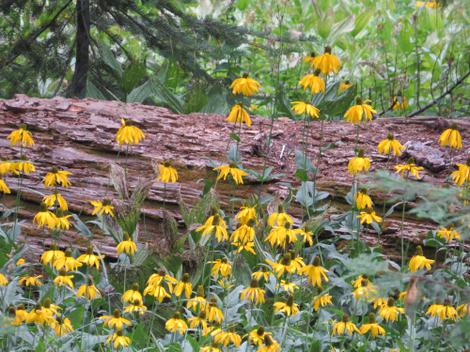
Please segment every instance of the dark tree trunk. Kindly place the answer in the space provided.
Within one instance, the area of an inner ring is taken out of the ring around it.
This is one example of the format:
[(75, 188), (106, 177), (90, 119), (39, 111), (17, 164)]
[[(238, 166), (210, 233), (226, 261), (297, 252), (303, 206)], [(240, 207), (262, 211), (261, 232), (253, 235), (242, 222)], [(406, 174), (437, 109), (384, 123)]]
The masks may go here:
[(90, 21), (89, 0), (77, 0), (76, 10), (77, 22), (76, 45), (76, 56), (75, 69), (70, 88), (67, 96), (84, 98), (86, 94), (87, 77), (89, 68), (89, 52), (90, 38), (89, 34), (90, 28)]

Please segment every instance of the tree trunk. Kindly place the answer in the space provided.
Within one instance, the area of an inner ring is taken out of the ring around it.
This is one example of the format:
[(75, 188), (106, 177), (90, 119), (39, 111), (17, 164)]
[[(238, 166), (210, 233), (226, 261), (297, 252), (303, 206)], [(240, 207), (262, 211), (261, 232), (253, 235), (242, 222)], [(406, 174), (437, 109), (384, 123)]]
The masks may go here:
[(89, 56), (90, 34), (90, 17), (89, 0), (77, 0), (76, 9), (76, 20), (77, 24), (76, 39), (76, 57), (74, 74), (72, 80), (67, 96), (83, 98), (86, 94), (87, 78), (89, 67)]
[[(179, 223), (183, 232), (179, 203), (183, 202), (190, 207), (201, 198), (205, 177), (216, 178), (209, 161), (226, 162), (225, 155), (233, 125), (226, 122), (224, 116), (202, 114), (178, 115), (160, 107), (105, 101), (56, 98), (47, 100), (19, 95), (10, 100), (0, 100), (0, 158), (13, 160), (19, 157), (19, 148), (10, 146), (5, 136), (24, 122), (32, 132), (37, 145), (25, 150), (25, 154), (35, 165), (37, 171), (23, 179), (21, 218), (26, 220), (22, 226), (22, 238), (37, 252), (51, 241), (47, 232), (37, 230), (31, 221), (44, 195), (51, 192), (43, 187), (42, 177), (55, 166), (70, 171), (72, 186), (60, 192), (68, 200), (70, 209), (84, 220), (90, 219), (92, 209), (89, 200), (117, 197), (109, 178), (110, 164), (127, 165), (129, 182), (134, 185), (141, 181), (154, 178), (153, 164), (167, 160), (177, 168), (180, 178), (179, 183), (167, 185), (154, 181), (143, 207), (145, 226), (139, 239), (162, 252), (170, 250), (172, 240), (162, 229), (163, 205)], [(223, 206), (231, 210), (234, 205), (230, 199), (236, 197), (247, 199), (253, 194), (286, 197), (288, 193), (286, 183), (298, 184), (294, 177), (296, 169), (295, 150), (301, 148), (303, 123), (281, 118), (274, 123), (270, 153), (266, 155), (265, 143), (269, 131), (270, 119), (253, 117), (252, 128), (242, 127), (240, 150), (243, 165), (260, 173), (265, 166), (273, 166), (273, 173), (282, 174), (270, 182), (260, 183), (248, 176), (245, 184), (237, 187), (222, 181), (217, 185), (217, 195)], [(436, 184), (444, 184), (450, 171), (442, 162), (449, 157), (436, 147), (439, 134), (449, 121), (430, 117), (411, 119), (378, 119), (361, 126), (359, 146), (372, 161), (372, 171), (394, 165), (376, 152), (376, 145), (391, 132), (403, 143), (429, 142), (437, 156), (430, 158), (427, 151), (424, 156), (414, 155), (416, 162), (424, 166), (424, 180)], [(329, 191), (332, 207), (329, 213), (334, 213), (334, 208), (347, 208), (343, 198), (351, 186), (352, 179), (347, 170), (347, 162), (354, 155), (355, 127), (343, 121), (324, 122), (323, 149), (317, 185), (320, 190)], [(116, 144), (115, 135), (122, 117), (129, 118), (145, 132), (145, 140), (137, 146), (130, 146), (126, 162), (126, 149)], [(435, 229), (436, 224), (407, 217), (404, 232), (409, 241), (420, 242), (429, 229)], [(396, 247), (400, 226), (399, 216), (391, 216), (385, 223), (382, 244), (386, 251)], [(309, 129), (307, 152), (310, 160), (318, 160), (320, 121), (311, 121)], [(61, 237), (64, 246), (85, 249), (89, 239), (72, 230)], [(102, 252), (110, 256), (116, 256), (113, 240), (96, 230), (93, 240)], [(465, 142), (470, 139), (470, 120), (457, 120)], [(463, 162), (467, 153), (464, 148), (452, 155), (453, 162)], [(15, 195), (3, 197), (0, 202), (10, 207), (14, 205)], [(365, 241), (376, 243), (377, 235), (371, 232), (363, 234)], [(16, 178), (8, 176), (6, 181), (14, 193), (16, 189)], [(301, 213), (297, 206), (288, 210), (300, 221)], [(381, 212), (381, 200), (376, 198), (377, 211)]]

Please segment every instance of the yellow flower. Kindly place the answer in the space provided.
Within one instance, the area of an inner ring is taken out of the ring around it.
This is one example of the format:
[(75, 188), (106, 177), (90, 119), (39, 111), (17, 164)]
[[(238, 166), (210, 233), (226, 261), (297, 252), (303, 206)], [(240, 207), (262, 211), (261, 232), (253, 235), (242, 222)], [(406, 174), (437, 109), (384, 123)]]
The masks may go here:
[(163, 286), (159, 285), (148, 285), (144, 290), (144, 295), (151, 295), (155, 297), (160, 303), (166, 298), (170, 298), (171, 296), (170, 295)]
[(98, 289), (90, 282), (87, 283), (80, 286), (77, 292), (77, 297), (84, 297), (88, 300), (92, 300), (101, 297), (101, 295)]
[(28, 313), (26, 320), (27, 323), (35, 323), (41, 325), (46, 325), (51, 326), (54, 324), (55, 320), (50, 311), (50, 310), (45, 309), (39, 304), (33, 308), (31, 312)]
[(96, 215), (101, 216), (104, 214), (111, 215), (109, 216), (114, 217), (114, 207), (109, 199), (105, 199), (102, 201), (90, 201), (91, 204), (94, 208), (92, 212), (92, 215)]
[(2, 273), (0, 273), (0, 286), (4, 286), (8, 285), (9, 282), (6, 276)]
[(115, 309), (113, 315), (105, 315), (100, 317), (99, 319), (103, 321), (105, 326), (111, 329), (120, 330), (121, 330), (126, 326), (131, 326), (132, 322), (131, 321), (127, 319), (122, 317), (120, 311), (117, 309)]
[(293, 296), (289, 296), (286, 302), (276, 302), (272, 305), (274, 305), (274, 309), (276, 313), (282, 313), (286, 315), (287, 316), (293, 316), (297, 314), (298, 314), (299, 310), (298, 304), (294, 303)]
[(460, 234), (458, 231), (454, 230), (452, 226), (448, 229), (442, 226), (436, 233), (436, 235), (441, 238), (445, 238), (448, 242), (452, 241), (454, 239), (460, 240), (461, 238)]
[(200, 348), (200, 352), (222, 352), (222, 350), (214, 346), (204, 346)]
[(382, 221), (382, 218), (381, 217), (377, 215), (375, 211), (365, 212), (366, 211), (361, 211), (357, 218), (359, 218), (362, 225), (363, 224), (365, 223), (369, 225), (373, 222), (374, 222), (378, 224)]
[(242, 339), (241, 336), (234, 332), (227, 331), (223, 331), (220, 329), (216, 329), (210, 334), (214, 337), (214, 341), (216, 344), (220, 344), (224, 346), (227, 346), (231, 344), (236, 345), (234, 346), (239, 347), (241, 344)]
[(59, 257), (55, 259), (53, 263), (53, 267), (57, 270), (65, 269), (67, 271), (75, 271), (80, 267), (83, 265), (76, 259), (72, 256), (70, 249), (66, 250), (64, 256)]
[(298, 285), (292, 282), (286, 282), (285, 280), (281, 280), (280, 284), (279, 284), (275, 287), (280, 288), (286, 292), (291, 293), (289, 294), (294, 294), (294, 291), (298, 289), (299, 287)]
[(345, 81), (340, 83), (339, 88), (339, 92), (341, 93), (345, 91), (351, 87), (352, 85), (349, 80), (347, 80)]
[(12, 173), (13, 174), (15, 174), (16, 173), (15, 168), (15, 163), (7, 161), (2, 160), (1, 162), (0, 160), (0, 176), (1, 176)]
[(416, 166), (411, 160), (408, 164), (400, 164), (395, 166), (396, 173), (400, 174), (400, 176), (404, 177), (409, 175), (410, 174), (416, 178), (416, 179), (420, 179), (421, 178), (420, 171), (424, 170), (424, 168), (420, 166)]
[(196, 232), (202, 232), (203, 236), (214, 234), (218, 241), (218, 243), (229, 239), (228, 234), (226, 229), (227, 225), (220, 215), (216, 214), (209, 217), (203, 225), (199, 226), (196, 230)]
[(254, 255), (256, 255), (255, 246), (254, 242), (250, 241), (252, 242), (241, 243), (243, 242), (232, 242), (232, 245), (236, 246), (237, 248), (235, 252), (238, 253), (242, 253), (240, 252), (244, 251), (248, 252)]
[(243, 224), (234, 231), (230, 237), (231, 242), (239, 243), (239, 242), (244, 244), (249, 242), (253, 242), (255, 237), (255, 229), (247, 224)]
[(226, 119), (227, 122), (235, 123), (236, 124), (240, 124), (245, 123), (249, 128), (252, 124), (252, 122), (248, 113), (243, 107), (244, 106), (240, 103), (233, 105), (233, 106), (227, 118)]
[(55, 320), (51, 327), (54, 329), (55, 335), (59, 337), (67, 335), (72, 332), (74, 331), (74, 329), (71, 323), (70, 319), (59, 316), (56, 321)]
[(363, 324), (360, 328), (360, 333), (364, 335), (370, 331), (372, 337), (376, 337), (380, 335), (382, 336), (385, 335), (385, 329), (377, 323), (375, 319), (375, 315), (371, 312), (369, 315), (369, 323)]
[(264, 282), (267, 282), (272, 274), (272, 272), (268, 271), (266, 267), (262, 265), (261, 270), (254, 272), (251, 274), (251, 278), (258, 281), (264, 280)]
[(353, 295), (356, 300), (363, 299), (370, 301), (373, 301), (374, 299), (377, 295), (377, 291), (375, 287), (370, 281), (366, 279), (362, 279), (359, 286), (355, 288), (354, 292), (353, 290)]
[(439, 139), (439, 143), (441, 147), (448, 146), (452, 149), (461, 149), (462, 147), (462, 139), (458, 129), (456, 125), (454, 124), (450, 127), (452, 128), (447, 129), (440, 135)]
[(391, 322), (398, 320), (399, 314), (403, 314), (405, 312), (404, 308), (398, 307), (395, 306), (395, 301), (391, 298), (389, 298), (386, 304), (380, 307), (379, 309), (379, 313), (380, 317), (381, 317), (387, 321), (393, 321)]
[(21, 125), (18, 129), (11, 132), (7, 137), (7, 139), (11, 142), (9, 143), (13, 146), (20, 144), (23, 147), (29, 147), (34, 145), (35, 143), (32, 137), (32, 133), (28, 131), (26, 125)]
[(387, 155), (392, 153), (393, 155), (398, 156), (402, 156), (402, 151), (406, 148), (391, 134), (389, 134), (386, 139), (382, 140), (378, 145), (378, 152), (381, 154)]
[(128, 305), (125, 307), (124, 312), (127, 313), (133, 313), (135, 312), (140, 314), (141, 315), (145, 315), (143, 314), (147, 311), (147, 307), (142, 303), (144, 302), (140, 301), (136, 300), (137, 301), (132, 302)]
[(320, 70), (322, 74), (326, 75), (333, 72), (337, 73), (340, 67), (341, 63), (339, 59), (335, 54), (331, 54), (331, 47), (326, 46), (323, 54), (315, 57), (313, 60), (313, 65), (316, 69)]
[(257, 93), (261, 86), (257, 81), (249, 77), (247, 73), (243, 77), (235, 79), (230, 86), (230, 90), (231, 88), (234, 95), (241, 94), (245, 96), (252, 96)]
[(90, 246), (88, 246), (87, 251), (85, 254), (80, 255), (77, 259), (79, 262), (88, 266), (91, 267), (95, 266), (98, 271), (100, 268), (100, 260), (105, 257), (103, 256), (105, 255), (95, 255), (93, 252), (93, 248), (90, 244)]
[(324, 93), (325, 91), (325, 83), (323, 79), (316, 74), (306, 74), (299, 82), (299, 83), (306, 91), (309, 87), (311, 90), (312, 94), (316, 94), (321, 92)]
[(177, 332), (182, 335), (185, 333), (188, 328), (187, 324), (181, 317), (180, 313), (177, 312), (174, 316), (174, 317), (165, 322), (165, 328), (170, 332), (175, 333)]
[(35, 167), (30, 161), (26, 160), (22, 160), (14, 163), (11, 168), (12, 172), (16, 174), (23, 173), (27, 175), (36, 171)]
[(292, 274), (296, 272), (296, 268), (295, 264), (292, 260), (291, 254), (290, 253), (286, 253), (280, 260), (279, 262), (274, 262), (268, 259), (266, 259), (266, 261), (272, 268), (278, 277), (280, 277), (285, 273), (290, 273)]
[(355, 200), (356, 208), (360, 210), (365, 209), (372, 209), (373, 207), (373, 202), (371, 198), (367, 193), (367, 190), (363, 189), (361, 189), (356, 195)]
[(458, 316), (457, 309), (451, 305), (450, 305), (448, 301), (443, 304), (431, 304), (426, 313), (426, 314), (432, 316), (432, 317), (436, 317), (440, 320), (443, 321), (447, 319), (453, 320), (455, 321), (456, 320)]
[(274, 341), (270, 335), (265, 335), (264, 338), (264, 345), (256, 351), (259, 352), (279, 352), (281, 351), (281, 347), (278, 342)]
[(123, 118), (121, 120), (121, 125), (116, 134), (115, 140), (121, 145), (123, 144), (132, 145), (136, 145), (140, 143), (145, 137), (145, 136), (141, 129), (128, 123), (130, 121)]
[(55, 229), (58, 224), (58, 219), (56, 215), (50, 211), (46, 209), (45, 210), (45, 205), (44, 205), (42, 210), (35, 215), (33, 219), (33, 223), (35, 223), (40, 228), (45, 226), (50, 229)]
[(70, 215), (64, 215), (66, 216), (61, 216), (57, 217), (56, 229), (68, 230), (70, 228), (71, 224), (68, 219), (72, 216)]
[(11, 194), (11, 190), (10, 189), (6, 183), (1, 177), (0, 180), (0, 192), (4, 193), (5, 194)]
[(416, 253), (410, 260), (409, 265), (409, 269), (411, 272), (415, 272), (421, 269), (431, 270), (431, 265), (436, 261), (429, 259), (427, 259), (423, 254), (422, 247), (418, 245), (416, 248)]
[(205, 313), (209, 322), (215, 322), (219, 325), (224, 319), (224, 315), (222, 311), (217, 305), (217, 301), (215, 298), (211, 298), (210, 302), (206, 307), (206, 311)]
[(370, 168), (371, 164), (371, 160), (369, 158), (365, 157), (362, 149), (361, 149), (357, 151), (357, 156), (355, 156), (349, 161), (348, 166), (348, 170), (351, 175), (354, 175), (363, 172), (367, 172)]
[(122, 299), (125, 302), (130, 303), (139, 302), (143, 303), (143, 298), (141, 293), (139, 291), (139, 285), (136, 283), (132, 285), (132, 288), (124, 292)]
[(15, 265), (17, 266), (21, 266), (25, 264), (26, 262), (27, 261), (23, 258), (19, 258), (16, 262)]
[(265, 336), (269, 335), (273, 335), (272, 334), (271, 332), (266, 332), (264, 328), (261, 325), (260, 327), (251, 331), (248, 336), (249, 340), (255, 345), (259, 346), (263, 345)]
[(466, 164), (458, 163), (456, 165), (458, 169), (452, 172), (451, 175), (452, 179), (456, 185), (461, 186), (465, 183), (470, 183), (470, 158), (468, 158)]
[(50, 250), (45, 251), (41, 256), (41, 261), (43, 265), (48, 265), (49, 263), (53, 263), (54, 261), (60, 257), (62, 257), (66, 254), (63, 251), (58, 249), (56, 244), (53, 243)]
[(246, 207), (241, 207), (240, 211), (236, 214), (235, 219), (236, 220), (241, 224), (247, 224), (251, 220), (256, 220), (256, 209), (255, 207), (251, 207), (245, 206)]
[(23, 304), (21, 304), (15, 309), (13, 306), (11, 313), (13, 314), (14, 311), (15, 318), (11, 323), (11, 325), (18, 326), (20, 325), (28, 320), (29, 313), (25, 310), (25, 308)]
[(43, 285), (41, 281), (38, 279), (42, 278), (42, 275), (37, 275), (35, 276), (24, 276), (19, 279), (18, 282), (21, 285), (29, 287), (30, 286), (41, 286)]
[(72, 185), (68, 178), (72, 173), (68, 171), (60, 170), (56, 169), (58, 168), (53, 168), (51, 172), (48, 172), (45, 176), (43, 180), (44, 185), (49, 188), (53, 188), (56, 186), (68, 187)]
[(313, 62), (316, 56), (315, 52), (312, 51), (308, 56), (304, 57), (304, 62), (307, 63), (313, 67)]
[(132, 342), (131, 338), (127, 337), (129, 336), (124, 336), (122, 330), (118, 330), (111, 335), (106, 339), (107, 344), (111, 344), (112, 343), (115, 349), (117, 349), (121, 347), (128, 347)]
[(184, 291), (184, 293), (186, 298), (189, 299), (191, 295), (192, 291), (192, 285), (190, 281), (190, 277), (188, 273), (184, 273), (182, 277), (182, 280), (177, 282), (174, 288), (173, 294), (174, 293), (176, 297), (177, 297), (181, 296)]
[(311, 104), (300, 101), (295, 101), (291, 103), (292, 105), (292, 109), (296, 115), (302, 115), (304, 114), (308, 115), (312, 118), (318, 118), (320, 110), (313, 105)]
[(328, 305), (332, 305), (332, 296), (329, 294), (324, 294), (314, 298), (313, 303), (314, 310), (317, 312), (318, 311), (320, 307), (324, 307)]
[(204, 336), (208, 334), (210, 330), (208, 323), (206, 319), (206, 313), (204, 312), (199, 312), (201, 313), (197, 316), (192, 317), (188, 318), (188, 322), (191, 329), (202, 328), (202, 335)]
[(130, 238), (128, 234), (124, 234), (124, 237), (122, 241), (117, 245), (116, 249), (119, 254), (125, 253), (126, 254), (130, 256), (134, 254), (137, 250), (137, 246), (135, 242)]
[(238, 168), (233, 164), (229, 164), (231, 165), (222, 165), (218, 167), (215, 167), (214, 170), (220, 173), (217, 177), (217, 181), (221, 179), (226, 180), (229, 175), (231, 175), (233, 180), (238, 186), (238, 184), (242, 184), (244, 183), (243, 178), (244, 177), (248, 175), (246, 172)]
[(351, 106), (344, 115), (345, 119), (349, 122), (353, 124), (359, 124), (362, 120), (366, 121), (367, 120), (371, 121), (373, 117), (373, 113), (374, 114), (378, 113), (371, 106), (368, 101), (363, 102), (361, 98), (356, 99), (356, 105)]
[(459, 317), (463, 318), (464, 317), (467, 315), (470, 315), (470, 304), (462, 304), (457, 307), (457, 311), (459, 315)]
[(268, 235), (265, 239), (265, 241), (270, 243), (272, 247), (277, 246), (283, 248), (286, 246), (286, 242), (293, 243), (297, 240), (297, 233), (302, 231), (298, 229), (291, 229), (289, 224), (287, 223), (282, 226), (276, 226), (272, 228)]
[(161, 164), (158, 165), (158, 174), (157, 181), (159, 181), (165, 183), (176, 183), (178, 180), (178, 174), (176, 169), (168, 164), (166, 161), (165, 163)]
[(432, 8), (434, 9), (439, 7), (439, 6), (438, 2), (434, 1), (416, 1), (416, 7), (421, 7), (425, 6), (427, 8)]
[(277, 226), (282, 227), (280, 226), (285, 226), (286, 222), (287, 223), (291, 226), (293, 225), (293, 221), (292, 217), (288, 214), (281, 211), (277, 212), (275, 212), (270, 214), (268, 218), (268, 225), (272, 227)]
[(66, 271), (65, 270), (61, 270), (59, 274), (53, 281), (55, 285), (59, 287), (63, 286), (67, 286), (73, 289), (74, 288), (74, 284), (72, 280), (72, 278), (75, 276), (71, 275), (67, 275)]
[(216, 259), (215, 261), (211, 261), (207, 262), (210, 263), (214, 264), (211, 269), (211, 274), (216, 280), (220, 275), (223, 277), (228, 277), (232, 272), (232, 265), (228, 262), (226, 258), (221, 258), (223, 259)]
[(42, 201), (45, 205), (49, 208), (55, 207), (57, 203), (59, 209), (63, 211), (67, 211), (68, 210), (68, 206), (67, 202), (60, 193), (56, 192), (55, 193), (44, 197)]
[(250, 286), (242, 290), (240, 294), (240, 299), (244, 300), (248, 300), (254, 303), (255, 304), (261, 304), (265, 303), (265, 290), (259, 287), (258, 286), (258, 281), (252, 278)]
[(315, 286), (321, 288), (322, 286), (322, 281), (328, 282), (329, 280), (327, 275), (328, 271), (328, 270), (321, 266), (319, 257), (315, 257), (313, 263), (313, 265), (307, 265), (303, 268), (301, 269), (301, 273), (307, 276), (308, 276), (310, 283)]
[(189, 299), (187, 303), (187, 308), (192, 310), (196, 312), (199, 311), (205, 311), (208, 303), (205, 297), (204, 292), (204, 287), (200, 284), (197, 289), (197, 293), (195, 297)]
[(408, 98), (405, 96), (394, 96), (392, 99), (392, 108), (394, 111), (398, 110), (402, 110), (406, 109), (409, 105)]
[(337, 322), (333, 325), (332, 332), (333, 335), (343, 335), (346, 333), (351, 336), (354, 332), (361, 334), (360, 330), (359, 330), (355, 324), (349, 321), (349, 316), (345, 314), (343, 317), (342, 321), (338, 322)]

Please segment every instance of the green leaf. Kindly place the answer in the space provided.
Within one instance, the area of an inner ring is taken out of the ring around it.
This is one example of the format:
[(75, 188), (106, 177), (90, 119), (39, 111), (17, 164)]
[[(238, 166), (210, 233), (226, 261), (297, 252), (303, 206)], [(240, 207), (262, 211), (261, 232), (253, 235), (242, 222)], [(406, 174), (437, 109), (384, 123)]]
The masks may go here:
[(122, 79), (122, 86), (125, 92), (128, 93), (132, 91), (145, 77), (147, 73), (146, 66), (142, 63), (136, 62), (130, 64), (126, 69), (123, 74)]
[(229, 135), (231, 139), (237, 142), (240, 142), (241, 140), (238, 134), (234, 133), (230, 133), (230, 135)]
[(120, 64), (115, 57), (113, 53), (109, 47), (102, 43), (98, 45), (98, 49), (100, 54), (100, 56), (104, 63), (110, 67), (112, 69), (121, 77), (122, 77), (123, 71)]

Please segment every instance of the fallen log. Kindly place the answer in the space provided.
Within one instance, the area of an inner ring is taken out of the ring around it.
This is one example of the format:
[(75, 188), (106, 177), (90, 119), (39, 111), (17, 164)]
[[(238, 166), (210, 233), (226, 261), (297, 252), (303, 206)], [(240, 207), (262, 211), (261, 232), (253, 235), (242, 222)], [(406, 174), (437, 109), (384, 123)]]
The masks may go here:
[[(176, 219), (180, 219), (179, 200), (190, 206), (200, 198), (204, 184), (200, 182), (213, 172), (208, 165), (210, 160), (224, 161), (232, 126), (224, 121), (226, 117), (198, 113), (179, 115), (159, 107), (108, 101), (68, 99), (59, 98), (43, 99), (17, 95), (13, 100), (0, 100), (0, 159), (14, 159), (19, 157), (18, 148), (11, 147), (5, 137), (23, 122), (34, 135), (37, 144), (26, 152), (36, 167), (36, 172), (23, 179), (21, 218), (26, 220), (22, 226), (22, 239), (37, 252), (52, 242), (45, 233), (36, 229), (31, 221), (42, 199), (42, 194), (48, 193), (41, 183), (43, 176), (55, 166), (71, 171), (72, 186), (63, 192), (71, 211), (86, 219), (92, 212), (90, 200), (116, 197), (115, 191), (109, 179), (109, 167), (111, 163), (127, 164), (129, 183), (154, 177), (153, 164), (169, 160), (178, 170), (180, 177), (178, 184), (164, 186), (155, 180), (143, 207), (146, 230), (140, 239), (161, 252), (168, 251), (168, 241), (160, 225), (163, 217), (162, 204)], [(293, 176), (296, 170), (295, 150), (300, 148), (303, 123), (281, 118), (274, 122), (269, 154), (266, 145), (270, 127), (270, 119), (254, 117), (252, 128), (242, 128), (240, 151), (244, 165), (259, 172), (266, 166), (273, 166), (273, 173), (283, 173), (283, 177), (264, 183), (248, 179), (246, 184), (235, 188), (223, 183), (216, 189), (222, 204), (228, 204), (231, 196), (246, 198), (253, 193), (269, 193), (282, 197), (287, 193), (286, 182), (297, 183)], [(378, 119), (361, 126), (359, 145), (372, 160), (372, 170), (387, 168), (391, 169), (393, 164), (376, 152), (376, 145), (391, 132), (403, 143), (413, 144), (418, 143), (434, 150), (437, 158), (429, 159), (428, 152), (414, 155), (417, 163), (426, 167), (423, 180), (435, 184), (445, 184), (449, 171), (446, 163), (449, 159), (447, 152), (439, 149), (437, 145), (438, 135), (450, 121), (436, 117), (417, 117), (411, 120), (396, 118)], [(317, 186), (331, 194), (332, 199), (341, 200), (348, 191), (352, 180), (347, 171), (347, 162), (354, 155), (355, 139), (355, 127), (342, 121), (324, 122), (323, 135), (323, 148)], [(127, 158), (123, 157), (124, 150), (113, 139), (123, 117), (129, 118), (145, 132), (146, 139), (140, 144), (129, 148)], [(428, 230), (435, 228), (435, 224), (409, 219), (405, 224), (405, 234), (410, 241), (419, 242)], [(320, 122), (312, 121), (309, 129), (307, 153), (311, 160), (317, 160), (320, 141)], [(469, 156), (468, 143), (470, 136), (469, 120), (459, 120), (462, 135), (467, 147), (452, 155), (453, 162), (462, 162)], [(386, 224), (382, 245), (393, 247), (400, 227), (399, 220), (392, 217)], [(98, 232), (94, 235), (94, 243), (102, 252), (111, 257), (116, 255), (114, 241)], [(88, 240), (75, 231), (69, 231), (62, 237), (63, 245), (83, 249), (87, 246)], [(15, 195), (2, 197), (1, 203), (13, 207)], [(373, 244), (377, 241), (376, 236), (364, 234), (365, 240)], [(10, 182), (13, 194), (16, 190), (15, 182)]]

